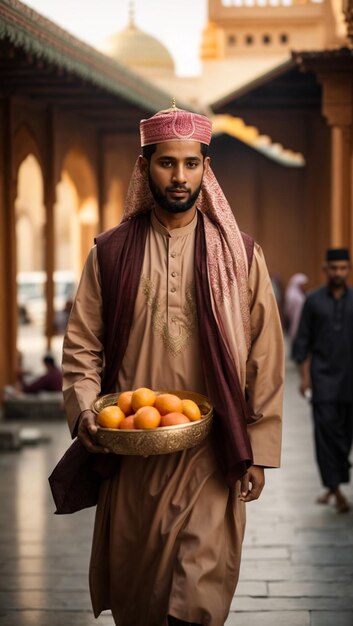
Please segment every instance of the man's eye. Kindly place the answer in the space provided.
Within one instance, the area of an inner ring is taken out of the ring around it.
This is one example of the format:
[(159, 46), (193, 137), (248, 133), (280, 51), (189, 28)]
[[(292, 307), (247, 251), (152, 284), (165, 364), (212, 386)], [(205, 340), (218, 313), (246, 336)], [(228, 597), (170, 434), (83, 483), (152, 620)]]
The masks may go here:
[(197, 167), (198, 165), (198, 163), (193, 161), (192, 162), (188, 162), (187, 166), (188, 166), (189, 169), (193, 169)]
[(172, 165), (170, 161), (161, 161), (160, 163), (163, 168), (167, 168), (172, 166), (170, 165)]

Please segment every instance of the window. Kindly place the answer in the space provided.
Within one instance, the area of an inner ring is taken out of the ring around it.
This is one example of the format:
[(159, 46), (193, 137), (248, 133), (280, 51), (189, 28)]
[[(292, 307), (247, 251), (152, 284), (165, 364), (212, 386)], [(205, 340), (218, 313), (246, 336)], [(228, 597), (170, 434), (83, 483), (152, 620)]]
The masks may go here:
[(289, 36), (287, 34), (283, 33), (280, 36), (280, 43), (283, 44), (287, 44), (289, 41)]
[(271, 35), (267, 34), (264, 34), (262, 38), (263, 44), (265, 45), (269, 45), (271, 42)]
[(236, 45), (236, 36), (233, 34), (229, 35), (228, 36), (228, 45), (232, 46)]
[(254, 39), (253, 35), (249, 35), (251, 34), (245, 36), (245, 41), (246, 45), (252, 45), (254, 43)]

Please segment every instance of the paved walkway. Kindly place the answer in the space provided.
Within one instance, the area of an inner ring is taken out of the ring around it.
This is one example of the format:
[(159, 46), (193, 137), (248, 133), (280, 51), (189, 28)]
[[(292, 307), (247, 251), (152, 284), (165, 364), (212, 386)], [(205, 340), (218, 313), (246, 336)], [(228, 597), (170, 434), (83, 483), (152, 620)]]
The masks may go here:
[[(353, 626), (353, 513), (337, 515), (333, 507), (314, 505), (314, 498), (321, 490), (313, 455), (309, 406), (296, 394), (297, 381), (293, 366), (289, 365), (286, 385), (283, 466), (281, 470), (268, 471), (266, 488), (260, 501), (248, 505), (248, 523), (239, 585), (226, 626)], [(69, 443), (66, 425), (57, 423), (41, 426), (42, 432), (52, 438), (49, 442), (23, 448), (20, 452), (0, 453), (1, 496), (0, 519), (0, 626), (113, 626), (112, 617), (107, 613), (95, 621), (91, 612), (87, 580), (88, 563), (94, 511), (90, 510), (70, 516), (52, 516), (53, 504), (48, 487), (47, 476)], [(345, 490), (353, 505), (353, 488), (351, 484)]]

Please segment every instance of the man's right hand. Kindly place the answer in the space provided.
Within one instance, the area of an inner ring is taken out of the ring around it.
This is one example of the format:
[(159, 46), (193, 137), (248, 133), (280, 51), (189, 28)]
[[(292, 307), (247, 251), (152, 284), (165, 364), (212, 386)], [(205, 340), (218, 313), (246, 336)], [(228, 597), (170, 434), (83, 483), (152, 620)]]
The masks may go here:
[(97, 428), (95, 416), (94, 412), (90, 410), (85, 410), (80, 414), (79, 419), (78, 429), (77, 436), (80, 441), (87, 450), (92, 453), (109, 453), (108, 449), (101, 446), (95, 442), (92, 436), (97, 432)]
[(308, 389), (312, 390), (311, 389), (310, 363), (310, 359), (306, 359), (306, 360), (299, 364), (300, 382), (299, 390), (302, 396), (306, 398), (306, 393)]
[(301, 394), (303, 397), (307, 397), (307, 392), (310, 391), (311, 391), (311, 383), (306, 380), (301, 380), (299, 390)]

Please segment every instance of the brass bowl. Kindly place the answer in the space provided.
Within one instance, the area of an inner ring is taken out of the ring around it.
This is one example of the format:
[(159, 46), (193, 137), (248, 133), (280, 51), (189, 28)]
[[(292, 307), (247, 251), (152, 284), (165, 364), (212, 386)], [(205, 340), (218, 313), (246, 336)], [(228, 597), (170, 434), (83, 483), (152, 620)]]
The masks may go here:
[[(183, 399), (191, 399), (199, 406), (202, 416), (200, 420), (187, 424), (183, 424), (147, 430), (143, 429), (125, 430), (98, 427), (95, 438), (98, 443), (116, 454), (129, 455), (140, 455), (145, 456), (167, 454), (191, 448), (201, 443), (210, 432), (213, 414), (213, 408), (206, 396), (190, 391), (158, 391), (157, 394), (164, 393), (172, 393)], [(104, 407), (116, 404), (120, 393), (103, 395), (96, 399), (92, 406), (93, 411), (98, 414)]]

